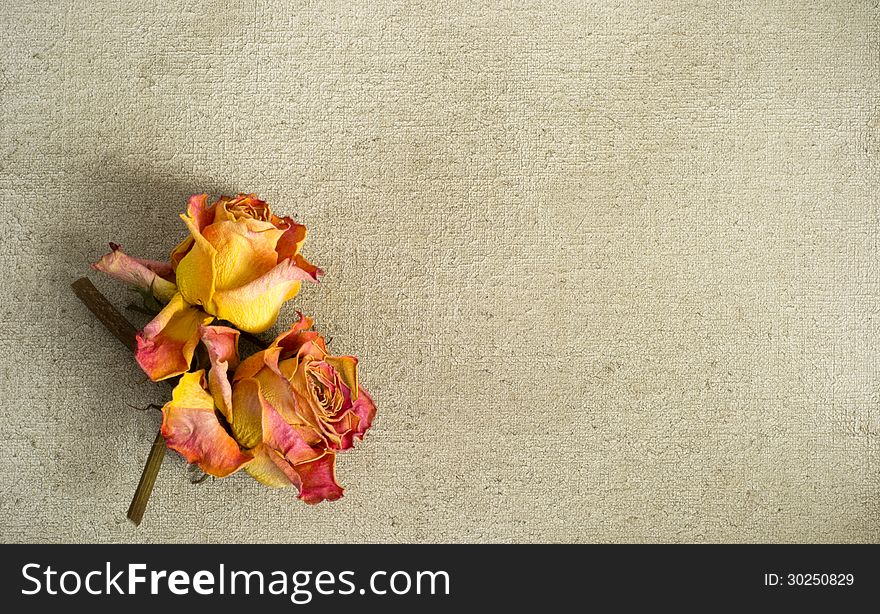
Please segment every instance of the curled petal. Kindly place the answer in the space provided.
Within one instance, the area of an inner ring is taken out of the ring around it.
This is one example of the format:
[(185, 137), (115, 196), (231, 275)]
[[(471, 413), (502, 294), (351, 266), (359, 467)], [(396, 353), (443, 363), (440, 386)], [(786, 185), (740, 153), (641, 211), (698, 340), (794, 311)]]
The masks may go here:
[(240, 332), (232, 328), (223, 326), (201, 326), (200, 331), (200, 337), (206, 348), (211, 364), (211, 368), (208, 374), (209, 389), (216, 405), (228, 420), (231, 420), (232, 396), (232, 389), (229, 377), (229, 371), (235, 369), (239, 365), (238, 343)]
[(120, 246), (114, 243), (110, 243), (111, 251), (91, 266), (93, 268), (134, 287), (141, 292), (151, 294), (162, 303), (167, 303), (177, 291), (176, 285), (164, 277), (162, 273), (169, 274), (170, 266), (155, 261), (141, 260), (132, 257), (124, 253)]
[(274, 225), (285, 230), (278, 242), (276, 248), (278, 256), (278, 262), (289, 258), (293, 258), (298, 255), (307, 235), (307, 230), (305, 226), (297, 223), (291, 218), (286, 216), (282, 218), (273, 215), (271, 220)]
[(308, 274), (311, 281), (318, 282), (324, 274), (324, 271), (318, 267), (312, 264), (299, 254), (297, 254), (293, 259), (296, 265)]
[(292, 325), (290, 329), (280, 335), (274, 340), (273, 345), (277, 345), (283, 349), (281, 358), (285, 358), (297, 354), (302, 345), (307, 342), (315, 339), (319, 336), (317, 332), (308, 330), (313, 326), (314, 322), (312, 318), (305, 316), (300, 312), (297, 312), (298, 317), (298, 321)]
[(351, 356), (343, 356), (337, 357), (328, 355), (323, 360), (334, 369), (343, 383), (347, 386), (350, 391), (352, 401), (357, 400), (359, 391), (357, 370), (358, 358)]
[[(135, 258), (136, 261), (150, 270), (160, 277), (174, 284), (175, 282), (175, 274), (173, 268), (170, 263), (159, 261), (139, 258)], [(111, 244), (111, 249), (115, 244)]]
[[(312, 319), (297, 311), (299, 319), (289, 330), (276, 337), (267, 349), (258, 352), (245, 359), (235, 374), (235, 381), (255, 376), (263, 367), (267, 367), (289, 379), (291, 367), (289, 361), (285, 368), (281, 359), (296, 353), (300, 346), (307, 340), (311, 340), (319, 336), (314, 332), (304, 332), (313, 325)], [(301, 334), (308, 335), (307, 339), (301, 338)], [(291, 368), (295, 371), (295, 365)]]
[[(285, 260), (260, 277), (238, 288), (216, 292), (214, 296), (215, 313), (218, 317), (230, 321), (245, 332), (259, 333), (265, 331), (275, 323), (283, 303), (297, 293), (302, 281), (312, 278), (290, 260)], [(178, 270), (178, 277), (185, 261), (185, 258)]]
[(264, 405), (264, 438), (266, 445), (280, 453), (299, 477), (299, 498), (310, 504), (314, 504), (324, 500), (334, 500), (342, 497), (343, 489), (335, 479), (335, 454), (329, 450), (322, 450), (317, 446), (309, 445), (303, 435), (306, 430), (292, 426), (283, 420), (279, 414), (269, 405)]
[(181, 260), (187, 255), (194, 244), (194, 239), (190, 236), (186, 238), (172, 250), (170, 257), (171, 266), (175, 272)]
[(163, 409), (163, 419), (161, 431), (168, 447), (178, 452), (190, 463), (197, 463), (204, 472), (217, 477), (225, 477), (236, 471), (251, 460), (252, 455), (241, 451), (237, 443), (226, 431), (215, 413), (213, 399), (205, 390), (204, 370), (184, 374), (174, 391), (172, 399)]
[(362, 440), (366, 432), (371, 426), (376, 414), (376, 408), (371, 396), (361, 387), (358, 399), (334, 426), (340, 434), (339, 451), (350, 449), (353, 445), (355, 439)]
[[(187, 210), (188, 217), (193, 221), (193, 225), (200, 231), (206, 226), (212, 222), (214, 217), (214, 208), (207, 205), (208, 194), (198, 194), (190, 197)], [(193, 236), (189, 236), (174, 248), (170, 256), (171, 266), (176, 270), (179, 263), (190, 250), (194, 244)]]
[(194, 224), (200, 231), (213, 222), (215, 214), (215, 208), (207, 204), (208, 195), (204, 193), (191, 196), (188, 202), (187, 211), (188, 216), (193, 220)]
[(188, 371), (194, 351), (199, 339), (199, 326), (210, 322), (212, 318), (186, 302), (179, 293), (173, 296), (170, 301), (136, 338), (137, 346), (135, 357), (140, 366), (153, 381), (163, 380)]
[(302, 484), (300, 477), (287, 460), (277, 452), (264, 444), (260, 444), (252, 452), (254, 456), (253, 461), (246, 466), (246, 471), (258, 481), (267, 486), (275, 488), (281, 488), (293, 485), (299, 490)]
[(343, 496), (344, 489), (337, 483), (335, 475), (335, 453), (328, 450), (318, 459), (295, 465), (294, 468), (302, 481), (299, 498), (308, 504), (317, 504), (324, 500), (333, 501)]
[(215, 262), (217, 258), (217, 253), (213, 246), (204, 237), (193, 219), (181, 214), (181, 218), (190, 230), (192, 243), (187, 252), (176, 265), (176, 275), (178, 288), (183, 296), (189, 303), (202, 306), (208, 311), (213, 313), (213, 306), (212, 299), (214, 292), (216, 279), (215, 272)]
[(371, 396), (361, 386), (357, 400), (353, 402), (351, 412), (358, 416), (359, 420), (357, 427), (352, 434), (353, 438), (362, 439), (368, 429), (371, 427), (376, 414), (376, 406)]

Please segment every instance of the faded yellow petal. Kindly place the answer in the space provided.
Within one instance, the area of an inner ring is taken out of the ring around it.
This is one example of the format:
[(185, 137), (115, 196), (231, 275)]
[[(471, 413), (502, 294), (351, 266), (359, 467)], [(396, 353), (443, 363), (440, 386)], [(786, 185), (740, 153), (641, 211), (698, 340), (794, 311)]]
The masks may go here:
[(205, 310), (216, 315), (213, 302), (213, 298), (215, 286), (215, 261), (217, 257), (217, 253), (213, 246), (205, 239), (192, 219), (182, 214), (181, 218), (190, 230), (193, 241), (193, 245), (177, 265), (176, 278), (179, 291), (189, 303), (203, 306)]
[(299, 268), (290, 260), (285, 260), (260, 277), (241, 287), (215, 292), (213, 314), (232, 323), (242, 330), (254, 333), (260, 333), (271, 327), (276, 321), (283, 303), (298, 290), (302, 279), (311, 279), (306, 272)]
[(241, 451), (238, 444), (226, 431), (221, 424), (215, 412), (213, 399), (204, 388), (205, 384), (204, 369), (194, 372), (185, 373), (173, 391), (172, 400), (163, 407), (163, 419), (161, 431), (168, 447), (178, 452), (190, 463), (197, 463), (205, 472), (218, 477), (225, 477), (251, 461), (252, 455)]
[(259, 383), (253, 379), (244, 379), (235, 384), (232, 395), (232, 416), (231, 427), (236, 439), (246, 448), (253, 448), (262, 442), (263, 436), (262, 422), (263, 418), (263, 405), (265, 401), (261, 395)]
[(144, 329), (136, 338), (137, 346), (135, 357), (138, 363), (153, 381), (163, 380), (183, 373), (188, 370), (199, 339), (199, 326), (210, 322), (213, 318), (202, 311), (188, 304), (179, 293), (173, 296), (171, 300)]
[(275, 228), (271, 223), (247, 218), (237, 221), (221, 220), (221, 211), (225, 211), (222, 204), (218, 204), (214, 223), (202, 230), (204, 238), (216, 249), (215, 265), (215, 290), (220, 291), (243, 286), (258, 278), (270, 270), (277, 264), (278, 256), (275, 247), (283, 231)]
[(276, 451), (263, 444), (259, 444), (252, 452), (254, 456), (252, 461), (246, 467), (246, 471), (259, 482), (269, 487), (278, 488), (288, 487), (292, 484), (299, 488), (301, 484), (299, 476), (290, 464)]

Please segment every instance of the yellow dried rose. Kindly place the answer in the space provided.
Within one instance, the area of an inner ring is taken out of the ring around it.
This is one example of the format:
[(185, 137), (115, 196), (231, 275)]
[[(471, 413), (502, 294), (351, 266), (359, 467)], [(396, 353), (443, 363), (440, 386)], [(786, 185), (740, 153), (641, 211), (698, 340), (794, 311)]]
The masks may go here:
[(268, 204), (253, 195), (224, 196), (209, 206), (206, 193), (190, 197), (187, 213), (181, 216), (191, 234), (173, 250), (169, 263), (158, 274), (159, 264), (130, 258), (116, 249), (101, 260), (95, 267), (149, 292), (166, 305), (137, 338), (136, 359), (150, 378), (156, 381), (180, 375), (188, 370), (199, 338), (198, 326), (209, 323), (215, 318), (226, 320), (241, 330), (256, 333), (265, 331), (275, 323), (283, 303), (296, 296), (303, 280), (318, 281), (322, 271), (310, 263), (299, 253), (306, 236), (306, 228), (289, 217), (279, 217), (273, 214)]

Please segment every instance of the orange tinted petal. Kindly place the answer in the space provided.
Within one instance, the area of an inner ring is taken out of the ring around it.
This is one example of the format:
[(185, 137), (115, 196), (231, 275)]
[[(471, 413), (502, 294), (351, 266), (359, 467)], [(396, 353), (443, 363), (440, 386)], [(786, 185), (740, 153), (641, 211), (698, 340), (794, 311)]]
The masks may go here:
[(210, 322), (212, 318), (184, 301), (183, 297), (178, 292), (153, 320), (136, 336), (137, 346), (135, 357), (138, 363), (153, 381), (163, 380), (181, 374), (188, 370), (194, 351), (199, 339), (199, 326)]
[(200, 331), (200, 337), (206, 347), (211, 364), (211, 368), (208, 375), (209, 389), (216, 405), (227, 419), (231, 421), (232, 397), (232, 388), (229, 379), (229, 369), (233, 370), (239, 365), (238, 344), (240, 332), (232, 328), (223, 326), (201, 326)]
[(163, 419), (161, 431), (168, 447), (178, 452), (190, 463), (196, 463), (204, 472), (217, 477), (225, 477), (236, 471), (251, 460), (252, 455), (242, 452), (236, 442), (226, 431), (217, 418), (212, 397), (205, 391), (204, 369), (198, 371), (184, 374), (174, 390), (172, 400), (163, 407)]
[[(289, 260), (285, 260), (260, 277), (240, 287), (216, 292), (213, 297), (216, 308), (212, 313), (223, 319), (228, 320), (242, 330), (259, 334), (274, 325), (284, 302), (297, 292), (302, 280), (312, 278)], [(187, 262), (185, 258), (180, 268)]]

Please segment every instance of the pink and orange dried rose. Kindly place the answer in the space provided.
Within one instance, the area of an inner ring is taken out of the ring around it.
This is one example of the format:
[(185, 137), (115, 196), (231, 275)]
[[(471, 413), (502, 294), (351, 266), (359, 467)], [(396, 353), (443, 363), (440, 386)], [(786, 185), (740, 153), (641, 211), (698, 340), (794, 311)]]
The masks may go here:
[(374, 419), (376, 408), (369, 394), (358, 384), (356, 357), (329, 355), (324, 338), (310, 329), (313, 321), (301, 315), (291, 329), (277, 337), (270, 346), (239, 363), (237, 346), (239, 334), (235, 329), (219, 326), (200, 326), (201, 340), (207, 349), (211, 367), (206, 376), (204, 370), (184, 374), (174, 391), (172, 400), (163, 407), (162, 433), (169, 447), (210, 475), (225, 477), (243, 468), (260, 482), (273, 487), (296, 486), (301, 499), (308, 503), (339, 499), (344, 491), (335, 478), (335, 455), (352, 447), (355, 439), (362, 439)]
[(277, 217), (267, 204), (253, 195), (224, 196), (209, 206), (206, 193), (190, 197), (187, 213), (180, 216), (191, 234), (172, 251), (169, 264), (131, 258), (115, 245), (94, 267), (153, 296), (165, 306), (137, 338), (136, 360), (151, 379), (156, 381), (180, 375), (188, 370), (199, 339), (199, 326), (219, 318), (244, 331), (258, 333), (269, 329), (276, 321), (283, 303), (296, 296), (303, 280), (317, 282), (323, 272), (299, 254), (307, 233), (306, 228), (289, 217)]

